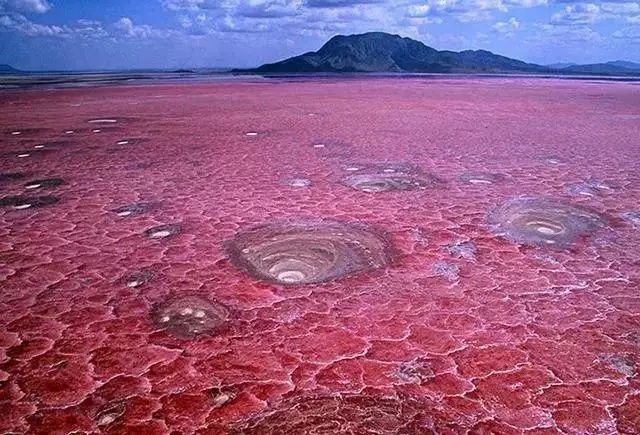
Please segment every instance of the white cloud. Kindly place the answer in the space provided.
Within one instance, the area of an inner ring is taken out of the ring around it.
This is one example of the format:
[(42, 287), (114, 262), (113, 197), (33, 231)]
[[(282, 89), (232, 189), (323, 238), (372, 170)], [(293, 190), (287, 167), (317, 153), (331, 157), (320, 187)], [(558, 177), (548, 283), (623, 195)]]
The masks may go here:
[(240, 15), (252, 18), (277, 18), (287, 16), (293, 16), (301, 14), (302, 4), (302, 0), (240, 0), (236, 6), (236, 12)]
[(192, 11), (209, 10), (222, 8), (229, 2), (224, 0), (220, 1), (216, 0), (163, 0), (162, 4), (168, 9), (174, 11)]
[(627, 42), (640, 43), (640, 27), (627, 27), (614, 32), (612, 35), (613, 38), (626, 41)]
[(509, 6), (512, 6), (528, 8), (547, 5), (550, 2), (547, 0), (505, 0), (505, 4)]
[(564, 11), (552, 15), (551, 19), (551, 23), (556, 24), (588, 24), (600, 20), (602, 17), (602, 11), (600, 5), (589, 3), (578, 3), (565, 6)]
[(530, 39), (547, 41), (548, 43), (551, 38), (558, 44), (565, 44), (571, 42), (599, 42), (603, 40), (602, 35), (585, 25), (570, 26), (554, 24), (536, 24), (535, 26), (541, 33)]
[(51, 4), (46, 0), (0, 0), (0, 12), (4, 12), (37, 13), (44, 13), (48, 11), (52, 8)]
[(564, 11), (552, 14), (551, 21), (552, 24), (577, 25), (589, 24), (605, 20), (611, 20), (624, 19), (629, 22), (633, 22), (636, 17), (640, 16), (640, 4), (636, 2), (624, 2), (584, 3), (578, 3), (565, 6)]
[(410, 4), (406, 6), (405, 13), (405, 17), (410, 18), (439, 18), (440, 20), (450, 16), (462, 23), (482, 21), (491, 19), (494, 12), (507, 12), (507, 6), (503, 0), (427, 0), (418, 4)]
[(30, 36), (67, 36), (71, 33), (71, 29), (66, 26), (44, 25), (32, 22), (22, 15), (13, 13), (13, 14), (0, 16), (0, 31), (17, 32)]
[(139, 38), (143, 39), (158, 38), (163, 39), (177, 34), (177, 31), (166, 29), (158, 29), (148, 25), (142, 25), (134, 24), (130, 18), (126, 17), (123, 17), (115, 23), (114, 27), (120, 35), (130, 38)]
[(491, 27), (495, 31), (506, 35), (510, 35), (512, 34), (521, 27), (521, 23), (516, 17), (512, 17), (508, 19), (510, 20), (497, 22)]

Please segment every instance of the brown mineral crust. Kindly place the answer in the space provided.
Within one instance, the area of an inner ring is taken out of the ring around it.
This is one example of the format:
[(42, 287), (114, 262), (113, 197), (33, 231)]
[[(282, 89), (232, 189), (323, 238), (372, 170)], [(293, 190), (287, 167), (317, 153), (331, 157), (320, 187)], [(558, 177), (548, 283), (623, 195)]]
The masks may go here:
[(138, 202), (118, 207), (112, 210), (116, 214), (121, 217), (125, 217), (134, 216), (141, 214), (146, 213), (153, 209), (154, 204), (147, 202)]
[(377, 193), (391, 191), (402, 191), (419, 190), (437, 187), (442, 183), (434, 176), (427, 174), (412, 174), (390, 173), (379, 173), (377, 174), (361, 174), (344, 177), (341, 182), (348, 187), (364, 192), (371, 193)]
[(60, 178), (47, 178), (45, 179), (39, 179), (31, 181), (25, 184), (24, 187), (27, 189), (54, 188), (65, 184), (64, 180)]
[(27, 208), (36, 208), (48, 206), (57, 203), (60, 199), (55, 196), (46, 195), (48, 196), (11, 196), (0, 198), (0, 207), (13, 207), (18, 209)]
[(226, 251), (232, 263), (257, 279), (285, 285), (306, 284), (314, 284), (329, 281), (359, 272), (369, 271), (387, 266), (394, 261), (394, 249), (389, 237), (381, 231), (360, 223), (344, 223), (328, 220), (296, 221), (264, 225), (237, 234), (235, 238), (226, 243)]
[(502, 234), (514, 242), (532, 245), (547, 246), (558, 248), (567, 248), (579, 238), (589, 236), (597, 230), (607, 226), (607, 222), (601, 214), (583, 207), (559, 200), (550, 198), (528, 197), (520, 197), (505, 202), (491, 212), (488, 219), (497, 233)]
[(162, 224), (149, 228), (144, 231), (145, 236), (151, 239), (162, 239), (179, 235), (182, 231), (182, 224)]
[(231, 314), (227, 308), (215, 301), (210, 301), (198, 296), (180, 296), (157, 304), (153, 307), (152, 314), (153, 323), (158, 328), (166, 330), (170, 334), (183, 339), (193, 339), (202, 336), (211, 336), (220, 332), (226, 327)]

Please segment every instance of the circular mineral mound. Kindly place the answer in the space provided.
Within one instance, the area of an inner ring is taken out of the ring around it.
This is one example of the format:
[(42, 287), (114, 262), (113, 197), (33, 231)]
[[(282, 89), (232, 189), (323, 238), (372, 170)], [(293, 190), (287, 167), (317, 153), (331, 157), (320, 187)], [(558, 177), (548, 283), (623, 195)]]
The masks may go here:
[(126, 287), (131, 288), (136, 288), (141, 286), (155, 279), (156, 274), (152, 269), (144, 268), (133, 272), (127, 275), (123, 280)]
[(158, 327), (179, 338), (187, 339), (191, 339), (206, 335), (211, 336), (219, 332), (226, 324), (230, 316), (228, 309), (222, 305), (214, 301), (207, 300), (198, 296), (182, 296), (182, 297), (171, 299), (154, 305), (152, 312), (153, 323)]
[(119, 140), (115, 143), (118, 145), (132, 145), (146, 142), (149, 140), (145, 138), (133, 137), (135, 138), (127, 138)]
[(118, 207), (112, 211), (121, 217), (127, 217), (134, 216), (145, 213), (149, 211), (153, 208), (153, 204), (145, 202), (140, 202), (136, 203), (130, 204), (124, 206)]
[(580, 237), (589, 235), (594, 231), (607, 225), (604, 218), (596, 212), (558, 200), (544, 198), (525, 197), (509, 200), (490, 213), (489, 222), (495, 226), (495, 230), (499, 235), (503, 235), (514, 242), (532, 245), (549, 246), (564, 248), (568, 246)]
[(108, 116), (106, 117), (98, 117), (85, 120), (89, 124), (95, 126), (105, 126), (114, 125), (123, 122), (135, 120), (133, 118), (117, 116), (115, 117)]
[(41, 132), (45, 129), (39, 128), (17, 128), (15, 129), (11, 129), (5, 130), (5, 134), (11, 136), (19, 136), (36, 134)]
[(474, 184), (485, 185), (498, 183), (504, 180), (504, 175), (495, 173), (481, 172), (465, 172), (460, 175), (460, 180), (465, 183), (470, 184)]
[(230, 434), (259, 434), (263, 435), (274, 434), (310, 434), (314, 435), (331, 434), (431, 434), (440, 429), (453, 426), (448, 424), (429, 402), (421, 401), (407, 397), (384, 396), (379, 394), (343, 394), (339, 395), (299, 395), (284, 400), (274, 409), (268, 409), (255, 416), (231, 427)]
[(629, 212), (626, 212), (621, 215), (623, 219), (624, 219), (628, 222), (634, 227), (636, 227), (640, 228), (640, 211), (633, 211)]
[(153, 239), (162, 239), (174, 236), (180, 234), (182, 229), (180, 224), (164, 224), (147, 229), (144, 233), (148, 238)]
[(292, 187), (300, 188), (309, 187), (311, 184), (311, 180), (310, 180), (306, 178), (289, 178), (284, 181), (285, 184)]
[(41, 179), (32, 181), (25, 184), (24, 187), (27, 189), (54, 188), (62, 185), (66, 182), (60, 178), (49, 178), (47, 179)]
[(591, 180), (580, 183), (573, 184), (567, 187), (568, 193), (574, 196), (599, 196), (612, 191), (613, 189), (610, 185), (604, 182), (594, 180)]
[(234, 265), (260, 280), (288, 285), (321, 283), (359, 272), (368, 271), (383, 267), (391, 263), (393, 259), (393, 248), (391, 242), (383, 233), (363, 224), (353, 224), (330, 221), (299, 221), (262, 226), (239, 234), (225, 245), (227, 254)]
[(12, 207), (19, 210), (24, 209), (44, 207), (58, 202), (60, 198), (53, 196), (7, 196), (9, 197), (0, 198), (0, 207)]
[(436, 187), (440, 182), (434, 177), (429, 175), (416, 175), (388, 172), (376, 174), (362, 174), (347, 176), (342, 179), (343, 184), (354, 189), (364, 192), (371, 193), (377, 193), (391, 191), (397, 191), (418, 190)]

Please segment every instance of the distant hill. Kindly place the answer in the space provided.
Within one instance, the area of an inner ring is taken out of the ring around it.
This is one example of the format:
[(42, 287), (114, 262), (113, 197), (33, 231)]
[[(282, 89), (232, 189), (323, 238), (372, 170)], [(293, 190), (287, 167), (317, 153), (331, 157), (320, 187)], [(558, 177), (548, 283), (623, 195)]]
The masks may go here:
[(618, 61), (611, 61), (606, 63), (606, 64), (618, 67), (627, 68), (627, 69), (636, 70), (640, 71), (640, 63), (636, 63), (627, 61), (616, 60)]
[(612, 61), (614, 62), (598, 63), (594, 64), (574, 65), (558, 70), (567, 73), (591, 74), (600, 75), (638, 75), (640, 72), (640, 64), (636, 64), (631, 62), (621, 61)]
[(334, 36), (317, 51), (307, 53), (274, 63), (266, 64), (254, 69), (234, 70), (236, 72), (263, 73), (328, 73), (351, 72), (379, 72), (400, 73), (404, 72), (421, 73), (498, 73), (515, 72), (532, 73), (553, 72), (550, 68), (528, 63), (502, 56), (483, 50), (455, 52), (451, 51), (438, 51), (415, 40), (380, 32), (369, 33), (346, 36), (342, 35)]
[(554, 69), (561, 69), (577, 65), (575, 63), (565, 62), (563, 63), (557, 63), (545, 65), (548, 67)]
[(11, 66), (7, 64), (0, 64), (0, 74), (18, 74), (23, 73), (23, 71), (16, 69)]

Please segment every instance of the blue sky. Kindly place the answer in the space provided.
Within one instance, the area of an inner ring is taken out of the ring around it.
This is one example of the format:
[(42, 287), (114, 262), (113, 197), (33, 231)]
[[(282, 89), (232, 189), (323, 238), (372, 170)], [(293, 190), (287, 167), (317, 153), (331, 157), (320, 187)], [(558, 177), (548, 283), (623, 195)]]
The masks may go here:
[(0, 62), (24, 69), (97, 69), (253, 66), (318, 49), (331, 35), (383, 31), (413, 38), (437, 49), (486, 49), (506, 56), (543, 64), (567, 61), (585, 63), (622, 59), (640, 62), (640, 2), (615, 0), (606, 2), (556, 0), (205, 0), (0, 0)]

